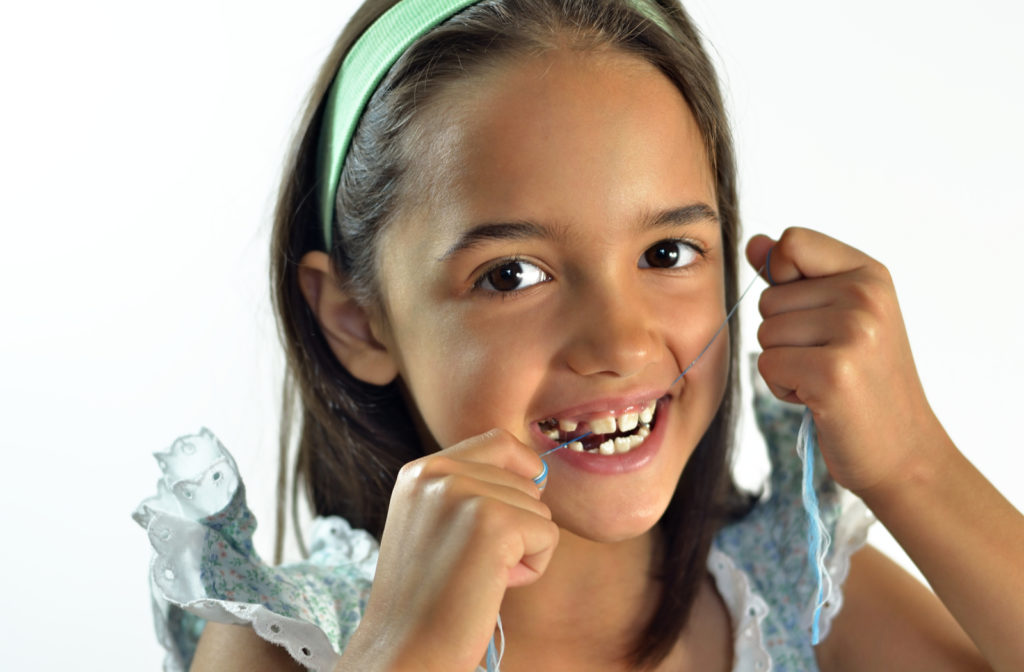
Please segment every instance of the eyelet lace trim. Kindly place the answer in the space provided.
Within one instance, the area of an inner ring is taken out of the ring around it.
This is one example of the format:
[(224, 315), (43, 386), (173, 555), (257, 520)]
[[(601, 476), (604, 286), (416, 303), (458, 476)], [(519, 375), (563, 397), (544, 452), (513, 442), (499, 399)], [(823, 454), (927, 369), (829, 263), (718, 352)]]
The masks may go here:
[[(236, 497), (245, 497), (236, 463), (212, 433), (204, 427), (199, 434), (181, 437), (166, 451), (155, 454), (163, 474), (159, 482), (157, 495), (142, 502), (132, 517), (146, 529), (154, 551), (150, 571), (150, 582), (157, 637), (166, 650), (164, 670), (168, 672), (184, 672), (191, 654), (181, 651), (180, 619), (172, 622), (171, 610), (176, 607), (203, 619), (229, 624), (249, 624), (262, 639), (285, 648), (294, 659), (309, 669), (326, 672), (334, 668), (339, 657), (323, 631), (312, 623), (278, 614), (262, 605), (219, 599), (208, 595), (201, 579), (204, 539), (210, 528), (208, 520), (229, 507)], [(333, 535), (326, 534), (317, 542), (322, 550)]]
[[(210, 521), (244, 494), (236, 463), (212, 433), (204, 428), (199, 434), (181, 437), (166, 451), (155, 454), (163, 474), (158, 483), (158, 494), (142, 502), (132, 517), (146, 529), (154, 551), (149, 573), (157, 636), (167, 652), (163, 669), (169, 672), (184, 672), (187, 665), (170, 614), (177, 607), (203, 619), (230, 624), (249, 624), (260, 638), (285, 648), (296, 661), (315, 671), (333, 670), (339, 658), (324, 631), (312, 623), (278, 614), (262, 605), (209, 597), (201, 581), (203, 541), (210, 528)], [(773, 665), (760, 627), (771, 608), (753, 588), (749, 576), (725, 553), (713, 545), (706, 564), (729, 611), (734, 633), (734, 672), (769, 672)], [(868, 529), (874, 519), (861, 500), (845, 492), (842, 513), (837, 523), (833, 547), (826, 564), (834, 585), (832, 597), (822, 611), (821, 630), (823, 640), (843, 603), (842, 585), (849, 572), (850, 557), (866, 543)], [(352, 529), (344, 519), (326, 516), (313, 522), (311, 553), (350, 562), (366, 579), (372, 581), (379, 550), (376, 540), (365, 531)]]
[[(713, 545), (708, 560), (707, 567), (729, 612), (734, 634), (734, 663), (732, 672), (770, 672), (773, 668), (771, 656), (765, 645), (761, 622), (770, 614), (770, 605), (754, 590), (748, 574), (737, 565), (729, 555)], [(832, 579), (833, 590), (831, 598), (822, 609), (820, 628), (822, 641), (828, 635), (832, 621), (843, 606), (843, 584), (849, 573), (851, 556), (865, 545), (869, 528), (875, 519), (862, 500), (843, 490), (843, 507), (837, 523), (831, 552), (826, 560), (826, 568)]]

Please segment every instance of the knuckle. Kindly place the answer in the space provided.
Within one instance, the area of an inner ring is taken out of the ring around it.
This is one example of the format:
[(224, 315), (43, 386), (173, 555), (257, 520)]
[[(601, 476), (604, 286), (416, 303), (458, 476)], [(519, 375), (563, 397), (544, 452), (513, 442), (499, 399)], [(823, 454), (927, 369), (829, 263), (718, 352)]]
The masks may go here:
[(426, 458), (421, 458), (405, 464), (398, 470), (397, 480), (400, 482), (412, 482), (419, 479), (425, 467)]
[(798, 248), (802, 245), (808, 233), (808, 230), (800, 227), (787, 227), (780, 236), (778, 243), (782, 250), (788, 252)]
[(463, 478), (457, 475), (449, 473), (445, 475), (436, 477), (432, 481), (432, 486), (442, 499), (450, 499), (457, 498), (462, 491), (462, 487)]
[(502, 453), (504, 453), (516, 450), (520, 445), (518, 439), (509, 431), (503, 428), (493, 428), (482, 435), (486, 443), (496, 448)]
[(846, 390), (850, 389), (854, 386), (856, 377), (856, 367), (853, 361), (848, 357), (837, 354), (827, 359), (823, 367), (822, 375), (824, 384), (830, 389), (841, 390)]
[(759, 324), (756, 335), (758, 343), (760, 344), (762, 348), (768, 347), (767, 344), (770, 333), (770, 328), (766, 319)]
[(437, 493), (443, 498), (450, 497), (459, 483), (464, 479), (456, 474), (456, 460), (440, 454), (435, 454), (415, 460), (404, 465), (400, 468), (396, 482), (396, 489), (400, 486), (402, 490), (411, 494), (416, 497), (422, 496), (429, 492)]
[(466, 500), (466, 510), (472, 521), (472, 526), (477, 534), (495, 534), (508, 527), (509, 513), (506, 507), (496, 500), (483, 496), (474, 496)]
[(891, 284), (878, 280), (867, 280), (853, 285), (850, 291), (852, 295), (851, 302), (854, 307), (867, 316), (879, 318), (892, 314), (895, 303), (895, 296)]
[(879, 333), (879, 328), (876, 320), (873, 315), (865, 311), (854, 311), (847, 316), (847, 328), (849, 336), (854, 343), (869, 344), (873, 344), (878, 341)]
[(757, 365), (758, 371), (763, 379), (768, 380), (771, 376), (772, 369), (770, 353), (766, 350), (759, 355), (757, 359)]
[(868, 266), (869, 272), (883, 284), (892, 284), (892, 274), (886, 265), (874, 259), (870, 259)]
[(418, 476), (419, 479), (429, 479), (436, 478), (451, 474), (456, 470), (456, 460), (446, 455), (440, 454), (434, 454), (422, 459), (422, 463)]
[(773, 313), (774, 302), (773, 298), (775, 295), (771, 286), (762, 292), (759, 298), (758, 307), (759, 312), (762, 318), (767, 317)]

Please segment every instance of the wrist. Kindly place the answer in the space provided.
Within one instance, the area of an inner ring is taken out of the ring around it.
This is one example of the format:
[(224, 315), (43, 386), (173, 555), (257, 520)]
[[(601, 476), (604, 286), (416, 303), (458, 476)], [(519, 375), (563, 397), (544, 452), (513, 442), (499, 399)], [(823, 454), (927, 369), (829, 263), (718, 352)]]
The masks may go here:
[(868, 487), (854, 491), (883, 523), (890, 513), (905, 511), (908, 506), (920, 506), (934, 495), (940, 496), (944, 488), (942, 484), (948, 475), (956, 472), (957, 461), (964, 458), (936, 419), (934, 426), (904, 441), (904, 459), (890, 471), (886, 478), (882, 479)]

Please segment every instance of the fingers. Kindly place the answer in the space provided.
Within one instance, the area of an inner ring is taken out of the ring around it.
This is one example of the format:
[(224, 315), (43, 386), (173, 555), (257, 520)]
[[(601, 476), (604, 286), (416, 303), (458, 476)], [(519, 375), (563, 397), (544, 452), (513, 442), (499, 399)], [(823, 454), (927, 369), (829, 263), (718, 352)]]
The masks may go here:
[(482, 582), (498, 580), (509, 587), (518, 587), (534, 582), (544, 573), (557, 546), (559, 535), (558, 526), (550, 520), (550, 514), (543, 521), (525, 509), (512, 506), (504, 506), (496, 498), (477, 498), (458, 508), (458, 516), (453, 522), (453, 527), (468, 530), (478, 557), (467, 562), (464, 566), (476, 568)]
[(786, 230), (777, 242), (765, 235), (756, 235), (748, 243), (746, 252), (749, 263), (756, 270), (766, 266), (765, 273), (771, 284), (776, 285), (793, 282), (802, 278), (814, 278), (830, 276), (860, 268), (872, 263), (872, 259), (858, 250), (817, 231), (794, 227)]
[(784, 401), (803, 404), (814, 408), (816, 399), (812, 397), (814, 389), (830, 389), (820, 381), (822, 368), (823, 349), (794, 346), (766, 348), (757, 359), (758, 370), (774, 396)]
[(421, 465), (415, 465), (403, 470), (405, 478), (416, 481), (416, 487), (424, 492), (424, 496), (448, 502), (453, 506), (462, 501), (479, 498), (490, 498), (526, 511), (549, 520), (551, 516), (550, 509), (539, 498), (539, 491), (532, 481), (517, 476), (497, 467), (453, 460), (442, 455), (424, 459)]
[[(817, 319), (819, 310), (798, 310), (768, 317), (764, 319), (758, 329), (757, 336), (759, 344), (763, 350), (780, 347), (813, 347), (827, 345), (832, 341), (834, 333), (828, 321)], [(833, 314), (834, 319), (841, 319), (841, 314)], [(826, 311), (830, 309), (819, 309)], [(828, 311), (834, 313), (838, 311)]]
[(533, 478), (540, 474), (544, 466), (540, 457), (508, 431), (501, 429), (494, 429), (480, 435), (472, 437), (442, 452), (454, 458), (469, 462), (492, 465), (533, 482)]
[(502, 430), (493, 430), (405, 465), (400, 472), (391, 509), (408, 511), (421, 521), (419, 525), (444, 529), (446, 535), (454, 535), (451, 548), (463, 548), (468, 555), (466, 564), (486, 576), (505, 575), (509, 586), (524, 585), (537, 579), (546, 568), (558, 540), (558, 528), (552, 521), (551, 511), (540, 499), (540, 490), (532, 479), (543, 465), (539, 457), (510, 433)]

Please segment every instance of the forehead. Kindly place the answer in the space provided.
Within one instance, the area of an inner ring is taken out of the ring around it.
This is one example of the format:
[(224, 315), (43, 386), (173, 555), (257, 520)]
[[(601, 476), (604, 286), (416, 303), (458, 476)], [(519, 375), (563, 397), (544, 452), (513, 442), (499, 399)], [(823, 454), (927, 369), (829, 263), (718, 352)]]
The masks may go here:
[(610, 50), (602, 52), (556, 49), (508, 61), (447, 87), (430, 106), (419, 114), (408, 138), (409, 166), (407, 195), (394, 224), (399, 233), (412, 227), (423, 229), (417, 239), (432, 250), (444, 249), (465, 229), (480, 221), (534, 220), (577, 229), (595, 221), (625, 225), (651, 212), (701, 202), (715, 208), (714, 182), (701, 133), (685, 99), (673, 83), (652, 64), (636, 56)]

